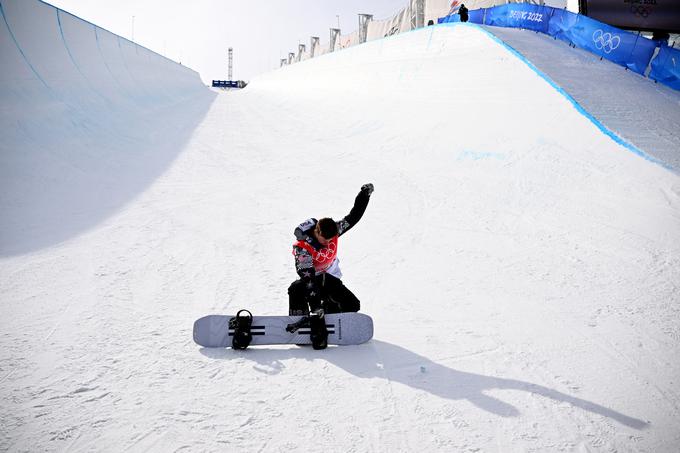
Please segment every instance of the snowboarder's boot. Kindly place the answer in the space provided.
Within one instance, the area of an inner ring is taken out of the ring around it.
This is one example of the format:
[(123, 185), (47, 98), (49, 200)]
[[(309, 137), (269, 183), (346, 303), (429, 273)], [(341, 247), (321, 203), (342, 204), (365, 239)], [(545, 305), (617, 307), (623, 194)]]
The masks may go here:
[[(290, 333), (295, 333), (301, 328), (310, 327), (310, 318), (307, 314), (297, 321), (286, 326), (286, 331)], [(295, 345), (304, 347), (310, 345), (307, 343), (298, 343)]]
[(290, 333), (294, 333), (296, 332), (301, 328), (305, 327), (309, 327), (309, 316), (303, 316), (302, 318), (295, 322), (287, 325), (285, 330)]
[[(247, 310), (244, 309), (239, 311), (235, 317), (229, 320), (229, 328), (234, 330), (232, 341), (232, 349), (246, 349), (252, 340), (251, 325), (252, 327), (252, 314)], [(247, 313), (242, 316), (243, 312)]]
[(316, 350), (325, 349), (328, 344), (328, 331), (327, 331), (323, 309), (312, 311), (309, 317), (310, 331), (310, 338), (314, 349)]

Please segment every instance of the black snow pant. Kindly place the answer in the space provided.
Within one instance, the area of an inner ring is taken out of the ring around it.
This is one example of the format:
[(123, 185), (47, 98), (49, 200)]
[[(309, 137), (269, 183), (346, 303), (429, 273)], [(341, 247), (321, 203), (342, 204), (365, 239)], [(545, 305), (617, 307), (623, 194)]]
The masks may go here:
[[(357, 312), (360, 308), (360, 300), (343, 284), (341, 280), (329, 274), (323, 273), (315, 276), (315, 281), (317, 289), (319, 290), (322, 307), (326, 313)], [(301, 280), (297, 280), (290, 285), (288, 290), (289, 298), (289, 315), (305, 315), (309, 313), (309, 306), (307, 300), (307, 292), (305, 287), (305, 283)]]

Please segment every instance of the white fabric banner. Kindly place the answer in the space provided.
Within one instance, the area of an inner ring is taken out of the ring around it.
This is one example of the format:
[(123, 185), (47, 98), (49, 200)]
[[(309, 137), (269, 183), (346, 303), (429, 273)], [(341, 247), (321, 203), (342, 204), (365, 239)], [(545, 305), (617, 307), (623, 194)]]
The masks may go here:
[(390, 19), (379, 21), (373, 21), (369, 22), (367, 32), (367, 41), (378, 39), (393, 35), (399, 33), (401, 28), (403, 19), (407, 10), (406, 7)]
[(447, 16), (453, 8), (458, 8), (461, 2), (460, 0), (426, 0), (425, 7), (425, 24), (427, 24), (431, 19), (435, 25), (438, 23), (438, 18)]
[(348, 35), (344, 35), (339, 37), (337, 41), (336, 49), (342, 49), (359, 44), (359, 30), (358, 30)]

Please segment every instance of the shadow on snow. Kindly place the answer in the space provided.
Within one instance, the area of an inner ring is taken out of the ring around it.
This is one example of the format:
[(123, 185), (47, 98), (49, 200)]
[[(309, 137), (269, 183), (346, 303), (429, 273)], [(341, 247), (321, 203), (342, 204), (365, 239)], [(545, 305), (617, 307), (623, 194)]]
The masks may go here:
[[(440, 364), (397, 345), (373, 339), (369, 344), (353, 347), (331, 347), (324, 351), (316, 351), (306, 347), (268, 349), (260, 346), (244, 351), (204, 348), (200, 350), (203, 355), (212, 359), (222, 360), (233, 359), (236, 354), (239, 358), (255, 361), (257, 371), (278, 375), (286, 369), (283, 361), (290, 359), (326, 360), (358, 378), (381, 378), (393, 382), (397, 382), (442, 398), (453, 400), (466, 400), (481, 409), (502, 417), (516, 417), (521, 414), (517, 408), (497, 398), (486, 394), (490, 390), (519, 390), (569, 404), (573, 406), (617, 421), (624, 425), (639, 430), (645, 429), (649, 423), (621, 413), (596, 403), (572, 396), (547, 387), (520, 380), (495, 377), (460, 371)], [(420, 371), (423, 366), (426, 373)]]

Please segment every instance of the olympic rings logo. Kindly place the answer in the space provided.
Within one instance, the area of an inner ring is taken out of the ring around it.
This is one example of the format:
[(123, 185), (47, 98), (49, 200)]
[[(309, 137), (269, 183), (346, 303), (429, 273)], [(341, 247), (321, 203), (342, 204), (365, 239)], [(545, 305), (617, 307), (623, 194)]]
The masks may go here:
[(608, 32), (604, 32), (599, 29), (594, 32), (592, 37), (595, 44), (596, 48), (603, 51), (608, 54), (617, 48), (620, 44), (621, 40), (620, 36), (612, 34)]
[(635, 15), (639, 17), (646, 18), (650, 15), (650, 13), (649, 9), (643, 6), (637, 5), (632, 5), (630, 11)]
[(331, 242), (328, 246), (316, 252), (315, 257), (314, 255), (315, 260), (320, 261), (324, 261), (328, 260), (332, 258), (336, 255), (336, 245)]

